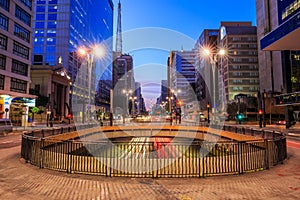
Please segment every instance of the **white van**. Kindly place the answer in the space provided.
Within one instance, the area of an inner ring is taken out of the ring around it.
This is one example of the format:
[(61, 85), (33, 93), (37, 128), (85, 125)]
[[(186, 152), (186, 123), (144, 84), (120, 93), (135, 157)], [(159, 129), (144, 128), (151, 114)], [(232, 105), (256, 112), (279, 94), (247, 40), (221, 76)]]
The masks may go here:
[(10, 119), (0, 119), (0, 135), (6, 135), (4, 134), (12, 132), (13, 128), (12, 123)]

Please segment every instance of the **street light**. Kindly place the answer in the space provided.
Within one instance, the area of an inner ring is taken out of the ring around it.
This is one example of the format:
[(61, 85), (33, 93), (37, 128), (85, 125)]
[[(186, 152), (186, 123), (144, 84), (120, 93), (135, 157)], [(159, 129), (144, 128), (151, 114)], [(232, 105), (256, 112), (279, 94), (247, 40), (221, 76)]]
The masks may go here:
[(131, 95), (133, 91), (131, 89), (127, 90), (128, 89), (124, 89), (123, 88), (122, 93), (126, 95), (126, 101), (123, 103), (125, 103), (124, 107), (123, 116), (123, 124), (125, 124), (125, 117), (127, 113), (128, 99), (130, 95)]
[(204, 52), (203, 55), (204, 57), (208, 57), (212, 66), (213, 84), (213, 110), (212, 110), (214, 114), (216, 111), (216, 86), (215, 73), (217, 60), (217, 56), (224, 56), (226, 54), (226, 50), (224, 49), (220, 49), (216, 52), (215, 53), (212, 49), (204, 48), (203, 51)]
[(133, 118), (134, 112), (134, 105), (137, 98), (136, 96), (132, 96), (128, 98), (132, 101), (131, 102), (132, 105), (131, 114)]
[(167, 101), (168, 99), (169, 109), (170, 121), (170, 125), (172, 125), (172, 119), (173, 121), (172, 117), (173, 119), (172, 112), (172, 103), (173, 97), (171, 96), (166, 97)]
[[(103, 45), (98, 44), (91, 47), (80, 47), (78, 50), (79, 55), (83, 56), (81, 57), (86, 57), (87, 61), (88, 77), (88, 120), (89, 120), (91, 112), (91, 81), (92, 71), (94, 60), (94, 58), (98, 58), (99, 59), (104, 57), (106, 52), (106, 51)], [(85, 118), (84, 115), (84, 109), (83, 111), (83, 115), (82, 122), (84, 123)]]
[(210, 114), (209, 116), (210, 110), (210, 105), (208, 101), (207, 105), (208, 119), (208, 125), (210, 122)]

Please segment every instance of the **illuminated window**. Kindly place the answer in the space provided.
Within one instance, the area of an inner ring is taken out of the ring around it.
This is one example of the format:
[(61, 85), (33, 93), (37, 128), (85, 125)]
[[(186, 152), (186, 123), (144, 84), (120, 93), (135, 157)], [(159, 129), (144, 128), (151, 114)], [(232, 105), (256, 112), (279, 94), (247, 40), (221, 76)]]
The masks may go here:
[(9, 2), (10, 4), (9, 0), (0, 0), (0, 7), (1, 7), (6, 10), (9, 11)]
[(7, 31), (8, 29), (8, 17), (7, 17), (4, 15), (0, 13), (0, 28)]

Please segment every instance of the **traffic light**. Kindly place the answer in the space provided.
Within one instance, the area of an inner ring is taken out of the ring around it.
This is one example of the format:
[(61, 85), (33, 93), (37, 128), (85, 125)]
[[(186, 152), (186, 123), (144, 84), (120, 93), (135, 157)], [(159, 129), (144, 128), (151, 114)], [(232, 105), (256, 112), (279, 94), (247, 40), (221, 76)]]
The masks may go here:
[(259, 117), (259, 127), (262, 128), (262, 119), (263, 111), (261, 109), (258, 111)]
[(237, 115), (238, 120), (241, 121), (243, 119), (243, 115), (241, 113)]
[(241, 123), (241, 122), (243, 119), (243, 115), (244, 114), (241, 113), (237, 114), (237, 119), (239, 123), (240, 125)]

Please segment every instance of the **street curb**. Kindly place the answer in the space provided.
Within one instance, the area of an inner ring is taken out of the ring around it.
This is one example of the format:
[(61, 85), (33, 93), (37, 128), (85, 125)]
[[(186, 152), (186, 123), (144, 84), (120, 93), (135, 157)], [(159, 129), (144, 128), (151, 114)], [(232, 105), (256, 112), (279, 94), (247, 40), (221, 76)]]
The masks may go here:
[(295, 134), (297, 133), (287, 133), (288, 136), (296, 137), (300, 137), (300, 134), (299, 133)]

